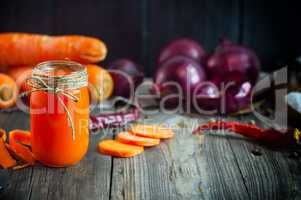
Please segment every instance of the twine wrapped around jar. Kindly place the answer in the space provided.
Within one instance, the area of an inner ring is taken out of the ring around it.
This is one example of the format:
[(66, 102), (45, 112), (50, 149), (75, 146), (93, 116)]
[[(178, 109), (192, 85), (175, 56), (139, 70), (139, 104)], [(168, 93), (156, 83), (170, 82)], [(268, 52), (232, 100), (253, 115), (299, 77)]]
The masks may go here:
[[(27, 84), (32, 87), (32, 90), (23, 93), (19, 96), (25, 96), (30, 94), (34, 92), (42, 91), (56, 94), (59, 103), (63, 108), (67, 115), (68, 121), (70, 126), (72, 130), (72, 136), (73, 142), (75, 139), (75, 130), (74, 123), (72, 119), (71, 114), (67, 107), (63, 101), (61, 95), (66, 97), (74, 102), (78, 102), (79, 98), (68, 91), (73, 90), (88, 86), (88, 77), (87, 72), (85, 67), (78, 63), (70, 61), (48, 61), (39, 64), (33, 69), (32, 76), (26, 80)], [(47, 72), (53, 72), (53, 66), (67, 66), (75, 71), (63, 75), (47, 74)]]

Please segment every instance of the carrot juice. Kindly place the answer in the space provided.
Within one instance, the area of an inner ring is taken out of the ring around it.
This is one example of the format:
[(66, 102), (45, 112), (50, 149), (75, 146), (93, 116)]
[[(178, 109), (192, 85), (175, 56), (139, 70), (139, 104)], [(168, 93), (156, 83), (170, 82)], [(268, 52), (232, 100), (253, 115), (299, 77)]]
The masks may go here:
[(89, 131), (88, 127), (89, 113), (89, 95), (87, 85), (87, 76), (86, 69), (78, 63), (66, 61), (52, 61), (39, 64), (33, 71), (32, 82), (34, 92), (31, 93), (30, 102), (30, 122), (32, 138), (32, 149), (35, 159), (48, 166), (57, 167), (63, 167), (75, 164), (81, 160), (87, 152), (89, 140)]

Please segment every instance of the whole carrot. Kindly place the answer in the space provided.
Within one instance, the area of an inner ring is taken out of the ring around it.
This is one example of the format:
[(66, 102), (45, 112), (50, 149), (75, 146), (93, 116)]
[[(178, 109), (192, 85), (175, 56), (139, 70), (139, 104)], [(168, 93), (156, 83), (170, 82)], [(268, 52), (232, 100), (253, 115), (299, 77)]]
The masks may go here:
[(38, 63), (43, 61), (50, 60), (55, 60), (68, 59), (82, 63), (95, 63), (100, 61), (105, 58), (107, 53), (107, 49), (104, 43), (100, 40), (95, 38), (75, 35), (57, 36), (51, 36), (35, 34), (23, 33), (0, 33), (0, 67), (20, 65), (29, 65)]

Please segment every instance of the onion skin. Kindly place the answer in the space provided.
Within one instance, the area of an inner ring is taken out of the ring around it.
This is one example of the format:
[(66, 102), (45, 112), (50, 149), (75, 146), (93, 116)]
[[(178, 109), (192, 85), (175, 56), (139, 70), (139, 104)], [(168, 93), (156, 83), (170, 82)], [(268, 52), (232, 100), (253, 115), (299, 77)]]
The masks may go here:
[(232, 45), (229, 41), (224, 39), (221, 44), (216, 50), (209, 58), (207, 61), (207, 70), (209, 79), (215, 80), (219, 84), (234, 81), (238, 86), (245, 82), (249, 82), (253, 85), (255, 84), (258, 78), (260, 69), (260, 63), (258, 58), (254, 52), (248, 48), (243, 46), (236, 45)]
[(251, 97), (251, 93), (252, 89), (256, 82), (258, 78), (260, 69), (260, 63), (258, 58), (254, 52), (248, 48), (243, 46), (237, 45), (233, 45), (229, 40), (223, 39), (220, 44), (216, 49), (214, 53), (208, 58), (206, 68), (208, 79), (214, 83), (218, 87), (222, 87), (223, 84), (226, 89), (227, 85), (231, 85), (224, 94), (219, 93), (224, 95), (223, 99), (225, 99), (225, 106), (222, 106), (222, 97), (212, 97), (206, 96), (206, 90), (198, 91), (200, 95), (197, 100), (199, 107), (206, 109), (212, 110), (212, 108), (216, 108), (218, 112), (227, 113), (235, 112), (250, 105)]
[[(169, 98), (165, 103), (173, 108), (175, 104), (184, 103), (185, 106), (194, 107), (198, 112), (207, 111), (213, 111), (212, 114), (223, 113), (221, 114), (235, 112), (250, 105), (252, 89), (258, 79), (260, 68), (260, 63), (258, 58), (253, 51), (246, 47), (232, 44), (229, 40), (223, 40), (212, 55), (206, 54), (202, 47), (195, 42), (191, 40), (183, 38), (174, 41), (167, 45), (161, 52), (158, 61), (159, 67), (154, 78), (155, 88), (160, 92), (161, 100), (171, 94), (176, 94), (174, 98)], [(174, 82), (178, 84), (183, 93), (181, 95), (178, 88), (174, 86), (170, 86), (163, 85), (169, 82)], [(187, 98), (189, 94), (191, 99)]]
[[(113, 79), (115, 87), (114, 86), (113, 96), (121, 96), (127, 98), (131, 97), (131, 85), (135, 86), (134, 87), (133, 89), (134, 89), (139, 85), (141, 84), (144, 78), (144, 74), (140, 71), (137, 65), (132, 61), (128, 59), (118, 59), (110, 64), (109, 67), (109, 71)], [(118, 71), (119, 73), (116, 72)]]
[[(176, 94), (180, 96), (185, 98), (189, 93), (192, 94), (197, 85), (201, 82), (206, 81), (206, 74), (204, 69), (199, 63), (192, 59), (184, 56), (176, 56), (169, 59), (161, 64), (155, 76), (154, 81), (157, 90), (159, 90), (162, 97), (166, 96), (170, 94)], [(172, 107), (179, 102), (179, 98), (173, 98), (175, 99), (170, 98), (166, 103)], [(164, 85), (167, 83), (172, 83), (170, 82), (178, 83), (183, 94), (182, 95), (179, 93), (179, 89), (175, 86), (171, 85)]]
[[(250, 104), (252, 91), (252, 87), (250, 82), (244, 82), (239, 88), (238, 92), (237, 92), (231, 88), (230, 88), (223, 93), (219, 88), (211, 86), (209, 83), (209, 85), (205, 85), (205, 87), (199, 87), (196, 91), (196, 102), (194, 102), (194, 107), (198, 112), (199, 110), (197, 109), (201, 109), (207, 111), (214, 111), (216, 112), (212, 114), (221, 113), (223, 113), (221, 114), (236, 112), (241, 109), (248, 107)], [(222, 104), (224, 98), (225, 106), (222, 105)]]
[(180, 55), (186, 56), (197, 61), (198, 62), (202, 62), (203, 59), (206, 55), (206, 53), (202, 46), (197, 42), (193, 40), (186, 38), (181, 38), (173, 41), (166, 45), (161, 51), (158, 60), (158, 64), (160, 64), (165, 61), (175, 56)]

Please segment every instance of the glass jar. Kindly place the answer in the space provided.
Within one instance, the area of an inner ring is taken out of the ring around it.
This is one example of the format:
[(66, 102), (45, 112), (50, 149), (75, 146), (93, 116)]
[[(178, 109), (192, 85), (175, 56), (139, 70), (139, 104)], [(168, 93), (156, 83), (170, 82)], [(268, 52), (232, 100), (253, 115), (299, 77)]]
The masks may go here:
[(45, 165), (53, 167), (63, 167), (75, 164), (81, 160), (88, 150), (89, 136), (88, 122), (89, 120), (89, 100), (87, 74), (85, 67), (78, 63), (69, 61), (49, 61), (38, 64), (33, 71), (30, 83), (32, 90), (30, 98), (30, 122), (32, 138), (32, 151), (36, 159)]

